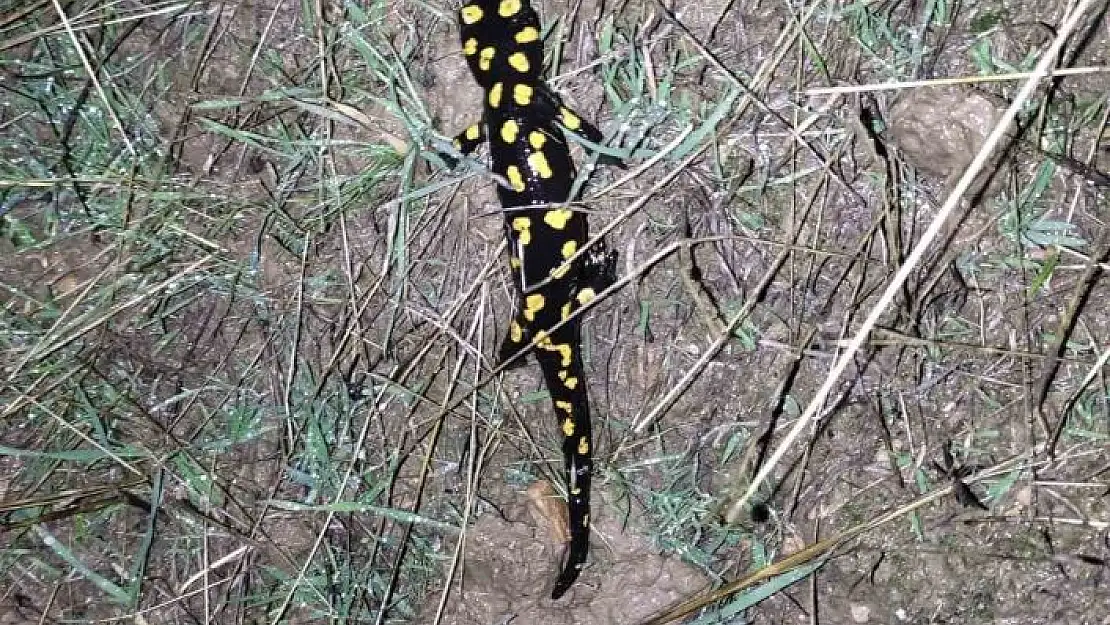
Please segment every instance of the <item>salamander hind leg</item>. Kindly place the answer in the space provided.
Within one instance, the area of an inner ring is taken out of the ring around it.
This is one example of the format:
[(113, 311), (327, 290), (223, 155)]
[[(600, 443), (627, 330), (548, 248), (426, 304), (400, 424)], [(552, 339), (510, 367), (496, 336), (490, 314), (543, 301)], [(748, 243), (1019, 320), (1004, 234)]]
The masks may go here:
[[(564, 104), (559, 97), (544, 84), (538, 88), (534, 106), (541, 118), (557, 120), (563, 129), (598, 145), (604, 145), (604, 136), (602, 132), (582, 116)], [(626, 168), (621, 159), (605, 154), (599, 154), (598, 159), (599, 164)]]
[(576, 282), (576, 297), (579, 306), (587, 303), (600, 293), (615, 283), (617, 279), (616, 267), (618, 256), (617, 251), (608, 249), (602, 240), (601, 245), (592, 246), (583, 259), (582, 270)]
[[(457, 135), (452, 142), (454, 148), (463, 154), (469, 156), (480, 145), (486, 140), (485, 126), (483, 122), (479, 122), (469, 126)], [(451, 155), (441, 151), (439, 155), (450, 169), (454, 169), (458, 163), (458, 159)]]

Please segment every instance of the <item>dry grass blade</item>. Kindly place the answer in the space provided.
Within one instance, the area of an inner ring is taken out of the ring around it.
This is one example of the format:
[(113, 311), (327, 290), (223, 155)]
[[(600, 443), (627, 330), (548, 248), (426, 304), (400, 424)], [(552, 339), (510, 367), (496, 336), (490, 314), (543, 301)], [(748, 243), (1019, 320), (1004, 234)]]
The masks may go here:
[(857, 94), (893, 90), (899, 90), (952, 85), (964, 85), (994, 82), (1015, 82), (1020, 80), (1039, 79), (1046, 77), (1080, 76), (1110, 72), (1110, 67), (1093, 67), (1061, 68), (1049, 71), (1046, 76), (1039, 76), (1034, 72), (1018, 72), (987, 76), (969, 76), (907, 81), (896, 81), (883, 83), (814, 88), (805, 89), (803, 93), (807, 96)]
[(102, 103), (112, 120), (124, 144), (133, 156), (136, 152), (129, 136), (116, 114), (113, 103), (104, 90), (97, 72), (90, 63), (84, 48), (73, 29), (65, 10), (57, 0), (51, 0), (58, 15), (68, 35), (76, 53), (80, 59), (89, 78), (95, 88)]

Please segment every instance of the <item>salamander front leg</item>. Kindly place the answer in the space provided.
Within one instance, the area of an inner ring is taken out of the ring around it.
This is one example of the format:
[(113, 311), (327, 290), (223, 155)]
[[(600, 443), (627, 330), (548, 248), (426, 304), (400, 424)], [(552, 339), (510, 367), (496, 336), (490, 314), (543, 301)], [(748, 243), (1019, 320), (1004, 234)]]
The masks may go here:
[[(486, 140), (485, 126), (482, 122), (470, 125), (461, 132), (454, 138), (452, 143), (456, 150), (465, 155), (470, 155), (480, 145)], [(446, 153), (439, 153), (440, 157), (442, 158), (449, 168), (453, 169), (458, 163), (458, 159)]]

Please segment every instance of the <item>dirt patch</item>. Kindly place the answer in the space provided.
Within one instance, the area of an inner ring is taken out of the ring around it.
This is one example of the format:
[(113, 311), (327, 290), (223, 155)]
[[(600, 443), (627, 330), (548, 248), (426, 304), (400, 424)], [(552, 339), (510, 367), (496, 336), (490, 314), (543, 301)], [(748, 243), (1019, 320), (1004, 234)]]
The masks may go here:
[[(996, 100), (984, 93), (957, 86), (913, 89), (894, 104), (889, 111), (889, 124), (897, 145), (905, 154), (907, 159), (915, 168), (935, 176), (946, 182), (946, 187), (951, 188), (973, 159), (1003, 113), (1003, 109)], [(994, 167), (988, 164), (982, 177), (992, 176)]]
[[(662, 556), (631, 528), (622, 526), (606, 512), (609, 507), (600, 502), (594, 508), (602, 513), (593, 524), (594, 535), (591, 563), (565, 597), (556, 602), (550, 599), (551, 585), (558, 571), (563, 543), (552, 540), (551, 513), (557, 518), (566, 516), (565, 503), (538, 503), (536, 495), (518, 497), (502, 510), (503, 516), (491, 511), (484, 514), (469, 528), (461, 581), (448, 602), (442, 623), (453, 625), (506, 622), (596, 625), (614, 625), (639, 621), (707, 586), (708, 580), (703, 574), (676, 558)], [(429, 623), (435, 615), (434, 601), (417, 619)]]

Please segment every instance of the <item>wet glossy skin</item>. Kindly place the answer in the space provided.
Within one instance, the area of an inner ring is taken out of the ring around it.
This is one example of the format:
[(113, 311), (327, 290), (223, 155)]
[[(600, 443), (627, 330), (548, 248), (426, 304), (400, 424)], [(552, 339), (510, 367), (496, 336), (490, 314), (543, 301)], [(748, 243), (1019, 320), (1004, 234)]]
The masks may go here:
[(455, 140), (455, 147), (466, 154), (488, 140), (493, 170), (509, 183), (496, 189), (505, 213), (505, 225), (519, 296), (515, 315), (498, 356), (502, 363), (531, 345), (543, 372), (561, 430), (569, 496), (571, 547), (564, 567), (556, 582), (551, 597), (560, 598), (576, 579), (588, 553), (590, 476), (592, 467), (590, 414), (580, 346), (580, 326), (577, 317), (554, 331), (547, 331), (612, 282), (613, 255), (587, 254), (565, 264), (589, 240), (586, 216), (569, 208), (549, 205), (568, 201), (576, 173), (564, 132), (571, 131), (599, 144), (603, 135), (564, 105), (541, 78), (543, 47), (538, 16), (526, 0), (473, 0), (459, 10), (462, 50), (474, 77), (484, 90), (484, 112), (482, 121), (467, 128)]

